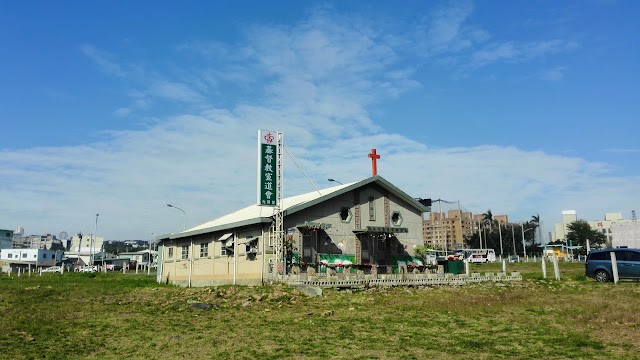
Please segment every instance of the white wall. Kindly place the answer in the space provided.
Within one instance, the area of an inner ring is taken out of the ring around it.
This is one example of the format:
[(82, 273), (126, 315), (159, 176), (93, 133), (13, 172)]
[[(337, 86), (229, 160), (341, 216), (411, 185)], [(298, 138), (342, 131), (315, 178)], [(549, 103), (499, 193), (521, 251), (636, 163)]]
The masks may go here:
[(611, 225), (612, 237), (612, 247), (619, 247), (640, 248), (640, 222), (636, 221), (629, 222), (615, 223)]

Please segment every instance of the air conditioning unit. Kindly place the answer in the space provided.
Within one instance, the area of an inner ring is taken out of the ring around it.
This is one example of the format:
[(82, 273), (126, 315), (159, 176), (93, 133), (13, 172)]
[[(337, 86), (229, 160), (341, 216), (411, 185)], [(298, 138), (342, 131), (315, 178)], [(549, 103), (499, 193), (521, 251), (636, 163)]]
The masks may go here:
[(248, 253), (251, 254), (257, 254), (258, 250), (259, 249), (255, 246), (251, 246), (249, 249)]

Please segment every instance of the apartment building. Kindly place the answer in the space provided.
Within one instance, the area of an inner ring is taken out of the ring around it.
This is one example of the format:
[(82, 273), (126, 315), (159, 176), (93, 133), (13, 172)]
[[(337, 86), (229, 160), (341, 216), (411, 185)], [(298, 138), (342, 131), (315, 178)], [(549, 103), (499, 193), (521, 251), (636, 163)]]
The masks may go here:
[(472, 235), (474, 230), (473, 217), (472, 213), (459, 210), (450, 210), (446, 212), (429, 212), (429, 219), (423, 220), (423, 238), (426, 246), (437, 250), (442, 249), (454, 250), (464, 248), (464, 240)]

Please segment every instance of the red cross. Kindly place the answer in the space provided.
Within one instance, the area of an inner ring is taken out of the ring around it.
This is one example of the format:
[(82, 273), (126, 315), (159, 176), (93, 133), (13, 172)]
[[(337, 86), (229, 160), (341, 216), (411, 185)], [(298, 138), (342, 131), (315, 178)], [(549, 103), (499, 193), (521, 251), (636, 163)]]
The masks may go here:
[(380, 159), (380, 155), (376, 154), (376, 149), (372, 149), (371, 153), (367, 156), (372, 159), (372, 176), (376, 176), (377, 174), (377, 159)]

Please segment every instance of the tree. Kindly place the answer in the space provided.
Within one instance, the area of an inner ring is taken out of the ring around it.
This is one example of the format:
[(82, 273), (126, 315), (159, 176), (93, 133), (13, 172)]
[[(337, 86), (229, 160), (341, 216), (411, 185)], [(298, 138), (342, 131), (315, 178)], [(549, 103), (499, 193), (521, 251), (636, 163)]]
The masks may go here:
[(588, 239), (592, 248), (599, 248), (606, 243), (606, 236), (597, 230), (591, 228), (587, 221), (582, 220), (578, 220), (567, 225), (568, 232), (566, 236), (567, 242), (574, 246), (580, 246), (583, 248), (577, 251), (581, 254), (586, 254), (586, 240)]
[(417, 245), (414, 249), (414, 255), (424, 260), (426, 259), (426, 256), (429, 250), (426, 246), (422, 245)]
[[(534, 230), (533, 229), (534, 235), (537, 230), (541, 230), (539, 226), (540, 224), (540, 218), (539, 214), (535, 214), (537, 215), (532, 215), (531, 220), (528, 222), (532, 225)], [(540, 240), (542, 238), (542, 234), (540, 232), (540, 238), (539, 236)]]
[(493, 217), (492, 213), (490, 209), (488, 209), (486, 213), (483, 214), (483, 223), (490, 226), (489, 227), (490, 231), (492, 230)]
[(536, 226), (539, 225), (540, 221), (540, 217), (539, 214), (535, 214), (537, 215), (532, 215), (530, 222), (536, 225)]

